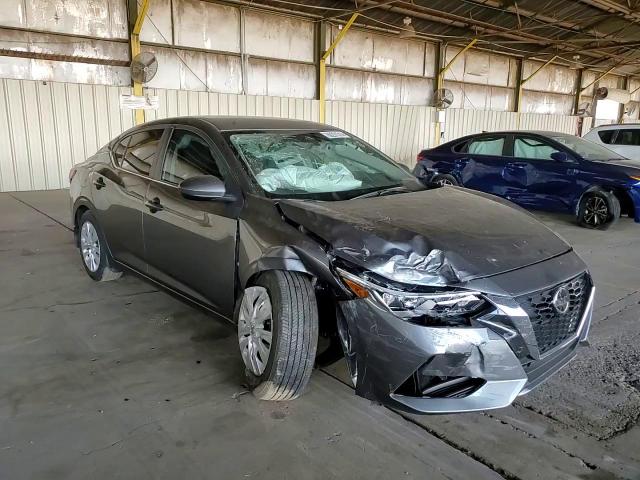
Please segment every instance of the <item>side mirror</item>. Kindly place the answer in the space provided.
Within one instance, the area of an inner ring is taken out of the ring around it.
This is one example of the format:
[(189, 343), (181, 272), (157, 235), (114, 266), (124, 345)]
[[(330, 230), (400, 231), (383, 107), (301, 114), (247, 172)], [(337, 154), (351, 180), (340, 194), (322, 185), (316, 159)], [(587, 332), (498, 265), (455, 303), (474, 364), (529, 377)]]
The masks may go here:
[(181, 194), (186, 198), (196, 200), (200, 200), (229, 199), (229, 197), (225, 197), (226, 189), (224, 182), (217, 177), (210, 175), (200, 175), (198, 176), (191, 177), (181, 182), (179, 186)]
[(558, 151), (551, 153), (550, 157), (554, 160), (556, 161), (563, 162), (571, 162), (572, 160), (567, 154), (566, 152)]

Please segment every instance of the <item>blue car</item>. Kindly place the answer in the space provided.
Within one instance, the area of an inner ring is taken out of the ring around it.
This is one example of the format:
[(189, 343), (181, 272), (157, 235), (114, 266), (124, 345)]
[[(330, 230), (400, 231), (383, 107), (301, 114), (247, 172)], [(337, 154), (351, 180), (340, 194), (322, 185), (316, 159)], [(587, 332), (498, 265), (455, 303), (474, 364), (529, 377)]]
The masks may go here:
[(469, 135), (419, 153), (414, 174), (426, 184), (449, 185), (458, 185), (500, 196), (525, 208), (571, 213), (576, 215), (579, 225), (589, 228), (605, 229), (612, 225), (621, 215), (628, 215), (640, 223), (640, 160), (624, 158), (610, 150), (576, 136), (560, 133), (536, 131), (506, 131)]

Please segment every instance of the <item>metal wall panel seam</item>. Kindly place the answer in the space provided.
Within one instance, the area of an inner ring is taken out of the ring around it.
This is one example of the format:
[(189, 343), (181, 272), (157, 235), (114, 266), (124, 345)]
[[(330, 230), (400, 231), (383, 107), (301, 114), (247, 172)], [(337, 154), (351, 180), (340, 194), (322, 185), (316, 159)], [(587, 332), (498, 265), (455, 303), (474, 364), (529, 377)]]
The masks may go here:
[[(18, 185), (18, 180), (16, 166), (15, 164), (16, 160), (16, 150), (13, 138), (11, 131), (12, 122), (8, 98), (8, 91), (7, 80), (2, 80), (3, 88), (3, 95), (5, 107), (5, 116), (7, 124), (7, 135), (9, 142), (10, 151), (10, 155), (9, 160), (11, 165), (11, 169), (13, 173), (13, 186), (16, 190)], [(3, 176), (3, 182), (4, 180), (4, 174)]]

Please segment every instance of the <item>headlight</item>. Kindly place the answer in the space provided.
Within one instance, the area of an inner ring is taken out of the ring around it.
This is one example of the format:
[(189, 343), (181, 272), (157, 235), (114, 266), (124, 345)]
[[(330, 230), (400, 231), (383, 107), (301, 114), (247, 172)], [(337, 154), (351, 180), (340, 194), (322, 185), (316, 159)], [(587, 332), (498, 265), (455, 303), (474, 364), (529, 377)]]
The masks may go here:
[(403, 319), (432, 326), (460, 326), (469, 325), (469, 315), (479, 311), (487, 304), (479, 292), (447, 290), (426, 293), (408, 292), (383, 287), (341, 269), (337, 270), (345, 284), (353, 294), (360, 298), (368, 298), (380, 307)]

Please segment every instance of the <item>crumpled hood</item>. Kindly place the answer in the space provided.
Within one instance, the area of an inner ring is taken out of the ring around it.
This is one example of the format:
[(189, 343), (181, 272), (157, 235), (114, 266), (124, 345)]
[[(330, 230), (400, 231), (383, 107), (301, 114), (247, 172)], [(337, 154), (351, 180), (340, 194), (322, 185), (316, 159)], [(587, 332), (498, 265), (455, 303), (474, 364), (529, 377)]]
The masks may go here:
[(283, 214), (291, 221), (302, 226), (330, 245), (332, 254), (395, 281), (427, 285), (446, 285), (492, 275), (533, 264), (569, 251), (571, 247), (531, 215), (499, 198), (461, 188), (446, 187), (418, 192), (333, 202), (301, 200), (280, 200), (279, 205)]

